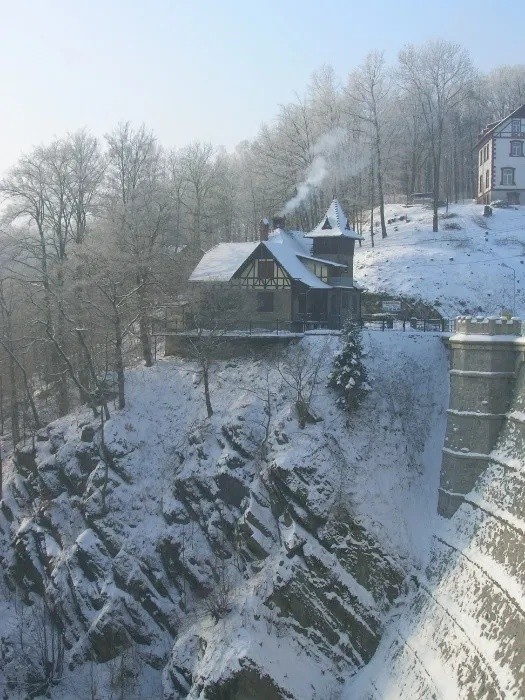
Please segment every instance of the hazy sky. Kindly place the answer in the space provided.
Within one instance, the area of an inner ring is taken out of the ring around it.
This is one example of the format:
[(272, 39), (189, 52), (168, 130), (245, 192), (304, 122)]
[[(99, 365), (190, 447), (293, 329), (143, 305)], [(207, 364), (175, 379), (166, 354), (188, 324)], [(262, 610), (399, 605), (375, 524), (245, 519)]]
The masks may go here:
[(512, 11), (494, 12), (495, 5), (484, 0), (444, 0), (432, 3), (410, 0), (383, 1), (373, 0), (187, 0), (0, 0), (0, 79), (2, 87), (0, 105), (0, 173), (32, 146), (86, 125), (100, 137), (120, 121), (144, 122), (156, 132), (162, 145), (178, 147), (198, 138), (231, 148), (241, 140), (254, 137), (261, 123), (272, 119), (280, 104), (303, 92), (313, 71), (328, 62), (342, 79), (372, 49), (383, 50), (392, 62), (403, 45), (438, 37), (460, 41), (470, 50), (474, 63), (481, 69), (525, 62), (525, 43), (521, 21), (514, 21)]

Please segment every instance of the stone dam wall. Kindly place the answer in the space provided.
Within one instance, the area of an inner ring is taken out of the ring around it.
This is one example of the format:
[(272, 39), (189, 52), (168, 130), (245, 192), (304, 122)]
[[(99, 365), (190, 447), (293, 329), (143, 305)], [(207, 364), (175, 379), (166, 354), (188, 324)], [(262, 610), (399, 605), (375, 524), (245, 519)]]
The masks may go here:
[(457, 322), (457, 332), (449, 340), (451, 351), (450, 400), (441, 472), (438, 508), (439, 514), (450, 518), (462, 503), (465, 495), (472, 490), (478, 478), (489, 467), (490, 455), (507, 420), (507, 415), (517, 388), (517, 378), (525, 358), (525, 338), (521, 334), (522, 322), (518, 319), (460, 317)]
[(363, 673), (349, 687), (344, 700), (438, 700), (523, 700), (525, 693), (525, 342), (519, 320), (461, 318), (458, 322), (458, 332), (449, 340), (452, 353), (450, 404), (441, 473), (438, 513), (427, 566), (412, 577), (413, 585), (408, 593), (404, 610), (386, 626), (378, 651)]

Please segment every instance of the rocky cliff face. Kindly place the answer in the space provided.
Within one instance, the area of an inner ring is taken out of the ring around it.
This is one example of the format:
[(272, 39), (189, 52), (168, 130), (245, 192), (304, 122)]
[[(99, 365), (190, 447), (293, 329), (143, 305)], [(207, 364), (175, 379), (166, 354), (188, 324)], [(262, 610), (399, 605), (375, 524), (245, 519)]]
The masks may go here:
[[(204, 421), (202, 391), (191, 379), (191, 365), (175, 360), (162, 362), (150, 370), (137, 370), (130, 380), (128, 408), (103, 426), (81, 413), (50, 425), (16, 455), (1, 506), (0, 527), (3, 578), (0, 630), (3, 687), (9, 698), (48, 691), (55, 698), (109, 697), (110, 688), (116, 697), (182, 699), (337, 698), (343, 682), (371, 659), (381, 639), (385, 617), (407, 585), (407, 574), (417, 565), (425, 546), (425, 534), (410, 532), (423, 511), (435, 508), (446, 391), (441, 387), (446, 370), (446, 356), (438, 338), (404, 336), (394, 360), (384, 336), (370, 334), (367, 343), (374, 388), (362, 409), (349, 423), (325, 385), (335, 338), (327, 348), (316, 338), (306, 341), (312, 352), (326, 352), (326, 367), (314, 404), (323, 421), (300, 431), (294, 415), (291, 395), (269, 358), (218, 363), (212, 385), (213, 419)], [(442, 376), (423, 374), (429, 355)]]

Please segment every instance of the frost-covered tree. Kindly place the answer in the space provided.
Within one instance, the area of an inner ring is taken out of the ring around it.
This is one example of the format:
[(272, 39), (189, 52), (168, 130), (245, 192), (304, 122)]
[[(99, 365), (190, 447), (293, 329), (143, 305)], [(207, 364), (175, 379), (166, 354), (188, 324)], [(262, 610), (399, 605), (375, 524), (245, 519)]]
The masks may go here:
[(367, 371), (363, 361), (362, 333), (360, 327), (349, 323), (343, 330), (343, 348), (334, 356), (333, 368), (329, 376), (329, 386), (335, 388), (340, 395), (338, 402), (349, 412), (354, 411), (364, 397), (369, 388)]
[(433, 191), (433, 231), (438, 232), (438, 210), (443, 151), (447, 122), (452, 113), (464, 103), (473, 89), (475, 74), (468, 52), (459, 44), (443, 40), (432, 40), (418, 47), (410, 45), (399, 52), (398, 76), (405, 93), (417, 102), (423, 117), (431, 155)]
[(371, 146), (374, 153), (376, 167), (376, 179), (378, 192), (382, 238), (387, 238), (385, 215), (384, 182), (384, 143), (387, 112), (392, 109), (389, 97), (391, 83), (389, 73), (386, 67), (383, 53), (373, 52), (367, 55), (365, 61), (349, 76), (348, 93), (348, 108), (351, 114), (361, 122), (371, 142)]

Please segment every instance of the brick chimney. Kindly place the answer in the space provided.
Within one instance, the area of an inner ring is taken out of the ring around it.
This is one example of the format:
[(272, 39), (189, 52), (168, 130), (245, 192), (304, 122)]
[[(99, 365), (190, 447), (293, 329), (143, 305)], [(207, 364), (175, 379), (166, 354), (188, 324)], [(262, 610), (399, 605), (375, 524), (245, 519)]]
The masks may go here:
[(281, 229), (285, 229), (286, 227), (286, 217), (284, 216), (274, 216), (272, 220), (273, 228), (274, 229), (280, 228)]
[(259, 223), (259, 231), (260, 241), (267, 241), (269, 236), (270, 224), (270, 223), (267, 218), (263, 218)]

